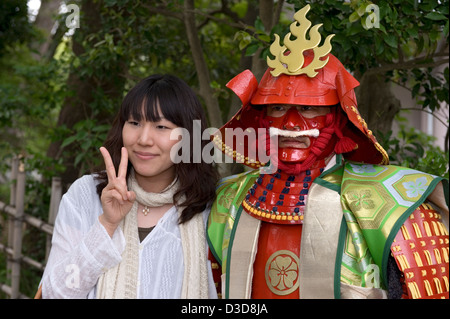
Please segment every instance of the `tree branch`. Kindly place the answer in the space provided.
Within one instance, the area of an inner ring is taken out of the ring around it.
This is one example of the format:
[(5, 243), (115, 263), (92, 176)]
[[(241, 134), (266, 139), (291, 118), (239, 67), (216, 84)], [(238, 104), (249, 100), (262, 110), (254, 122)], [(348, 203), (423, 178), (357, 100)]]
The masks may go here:
[[(428, 62), (429, 58), (423, 58), (406, 61), (402, 63), (387, 64), (367, 70), (364, 74), (381, 74), (391, 70), (400, 69), (426, 68), (431, 67), (436, 67), (450, 62), (448, 57), (446, 58)], [(437, 57), (441, 57), (443, 55), (437, 54), (431, 58)]]
[(143, 7), (149, 10), (149, 12), (155, 14), (159, 14), (177, 19), (183, 21), (183, 14), (180, 12), (174, 12), (163, 7), (157, 6), (159, 7), (143, 4), (142, 5)]
[[(247, 25), (241, 21), (237, 22), (233, 22), (225, 19), (218, 18), (214, 16), (210, 13), (206, 13), (200, 10), (196, 9), (192, 12), (198, 15), (200, 15), (210, 20), (214, 21), (220, 24), (224, 24), (229, 26), (233, 28), (236, 28), (240, 30), (248, 30), (253, 27), (248, 25)], [(224, 13), (221, 11), (217, 11), (214, 13)], [(203, 25), (206, 23), (204, 22), (201, 24)]]
[[(221, 8), (217, 10), (210, 11), (209, 13), (205, 14), (202, 12), (197, 12), (199, 11), (198, 9), (195, 13), (199, 15), (204, 15), (205, 19), (198, 27), (199, 30), (211, 20), (215, 20), (218, 18), (215, 18), (215, 14), (220, 14), (220, 13), (224, 14), (230, 18), (234, 23), (234, 25), (238, 25), (241, 20), (238, 15), (229, 8), (229, 4), (228, 0), (222, 0), (221, 3)], [(227, 20), (222, 20), (225, 21)]]
[(448, 129), (449, 127), (449, 125), (447, 124), (442, 120), (434, 114), (434, 112), (426, 110), (427, 109), (413, 108), (401, 108), (400, 111), (409, 110), (425, 112), (425, 113), (430, 114), (437, 120), (442, 124)]

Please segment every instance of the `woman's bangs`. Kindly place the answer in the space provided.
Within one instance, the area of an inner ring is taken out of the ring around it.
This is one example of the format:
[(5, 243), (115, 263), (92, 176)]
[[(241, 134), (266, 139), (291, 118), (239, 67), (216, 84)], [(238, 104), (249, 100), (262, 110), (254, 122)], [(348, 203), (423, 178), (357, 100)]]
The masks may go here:
[[(159, 116), (160, 115), (171, 122), (178, 126), (182, 126), (183, 123), (181, 114), (182, 112), (182, 106), (180, 102), (176, 91), (171, 88), (165, 87), (164, 90), (161, 86), (153, 95), (155, 101), (149, 105), (146, 106), (147, 119), (150, 119), (156, 121), (160, 119)], [(160, 106), (161, 114), (159, 114), (158, 109), (158, 105)]]
[(132, 119), (136, 121), (140, 121), (142, 120), (155, 122), (161, 119), (158, 109), (158, 104), (157, 99), (152, 99), (148, 96), (142, 96), (141, 98), (137, 97), (130, 99), (122, 109), (122, 119), (125, 121)]
[(156, 122), (161, 120), (161, 115), (158, 110), (159, 100), (157, 96), (153, 94), (148, 94), (144, 100), (140, 109), (141, 115), (142, 116), (143, 115), (145, 120), (147, 121)]
[(137, 121), (145, 120), (146, 121), (157, 122), (164, 118), (179, 126), (183, 126), (184, 121), (183, 117), (188, 114), (183, 115), (187, 111), (184, 104), (188, 102), (184, 96), (177, 91), (178, 85), (165, 80), (159, 80), (148, 83), (143, 82), (135, 87), (125, 98), (123, 103), (121, 116), (123, 121), (127, 121), (131, 118)]

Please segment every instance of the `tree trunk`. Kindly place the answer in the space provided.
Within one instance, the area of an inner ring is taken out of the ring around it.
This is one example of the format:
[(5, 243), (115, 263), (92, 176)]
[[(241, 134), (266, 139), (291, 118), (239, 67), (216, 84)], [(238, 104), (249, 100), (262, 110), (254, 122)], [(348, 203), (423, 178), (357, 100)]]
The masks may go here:
[(385, 81), (385, 77), (379, 74), (362, 75), (360, 82), (360, 85), (356, 90), (359, 111), (362, 117), (366, 122), (369, 128), (374, 134), (376, 136), (378, 132), (386, 133), (390, 131), (392, 127), (392, 123), (396, 114), (397, 114), (401, 107), (400, 101), (397, 99), (391, 91), (391, 81)]
[[(264, 26), (266, 32), (268, 32), (278, 23), (283, 5), (284, 1), (282, 0), (277, 1), (276, 7), (273, 0), (259, 0), (259, 15)], [(255, 76), (259, 81), (262, 77), (268, 66), (266, 60), (260, 58), (261, 49), (259, 49), (253, 57), (252, 71)]]
[[(254, 25), (257, 17), (258, 17), (259, 9), (256, 1), (249, 4), (246, 15), (242, 21), (245, 25)], [(259, 55), (250, 56), (246, 56), (243, 50), (239, 63), (239, 70), (246, 70), (248, 69), (253, 70), (253, 59), (259, 59)], [(225, 122), (232, 118), (238, 111), (241, 106), (241, 102), (239, 98), (233, 93), (230, 100), (230, 106), (227, 118), (226, 117)], [(226, 80), (232, 80), (231, 79)]]
[[(249, 4), (246, 16), (242, 22), (246, 25), (254, 25), (257, 17), (260, 16), (266, 31), (271, 30), (279, 20), (283, 1), (279, 1), (277, 4), (277, 8), (275, 11), (273, 0), (268, 1), (266, 0), (259, 0), (259, 6), (255, 2), (253, 5)], [(240, 60), (240, 70), (251, 69), (258, 81), (261, 79), (268, 66), (266, 60), (260, 58), (261, 48), (252, 57), (245, 56), (245, 52), (243, 52)], [(230, 108), (226, 121), (232, 118), (237, 112), (241, 106), (240, 100), (234, 95), (232, 95)]]
[[(120, 61), (115, 65), (110, 65), (104, 66), (104, 70), (97, 72), (90, 76), (80, 76), (80, 68), (73, 68), (70, 72), (67, 82), (67, 90), (74, 94), (67, 94), (58, 117), (57, 127), (65, 126), (69, 129), (73, 129), (74, 125), (82, 120), (87, 119), (93, 116), (92, 104), (95, 100), (94, 92), (99, 89), (109, 98), (114, 99), (120, 99), (124, 88), (125, 80), (118, 74), (126, 74), (126, 62)], [(101, 1), (93, 2), (84, 0), (81, 4), (80, 28), (78, 28), (72, 38), (72, 46), (75, 56), (82, 56), (86, 51), (83, 45), (83, 41), (86, 41), (88, 35), (95, 33), (99, 33), (102, 27), (101, 6), (103, 5)], [(53, 142), (49, 147), (46, 155), (55, 159), (63, 158), (63, 164), (66, 169), (61, 178), (62, 184), (64, 188), (69, 184), (86, 172), (80, 170), (80, 168), (74, 166), (74, 160), (76, 156), (80, 151), (74, 144), (70, 144), (62, 150), (61, 147), (62, 140)], [(96, 112), (95, 114), (97, 123), (104, 123), (111, 115), (104, 112)], [(106, 76), (113, 73), (116, 76)], [(97, 75), (105, 75), (100, 77)]]
[(206, 105), (211, 126), (218, 128), (223, 124), (221, 113), (218, 101), (213, 95), (213, 91), (210, 85), (211, 81), (210, 80), (209, 70), (205, 59), (200, 40), (199, 38), (195, 21), (194, 4), (194, 0), (186, 0), (184, 4), (184, 16), (183, 20), (186, 28), (186, 32), (196, 70), (199, 83), (199, 93)]
[(43, 57), (47, 57), (51, 54), (49, 51), (53, 37), (51, 32), (55, 24), (55, 16), (58, 15), (58, 11), (61, 4), (61, 0), (42, 0), (40, 8), (34, 24), (35, 27), (42, 32), (44, 39), (41, 43), (33, 43), (33, 47), (37, 48), (39, 55), (35, 54), (34, 56), (38, 61)]

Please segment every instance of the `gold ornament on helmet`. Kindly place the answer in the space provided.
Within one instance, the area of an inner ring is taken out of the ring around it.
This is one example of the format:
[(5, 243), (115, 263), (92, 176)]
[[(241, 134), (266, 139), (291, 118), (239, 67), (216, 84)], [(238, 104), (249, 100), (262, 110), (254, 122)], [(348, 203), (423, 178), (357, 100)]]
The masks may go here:
[[(311, 78), (316, 76), (319, 72), (315, 71), (322, 68), (328, 63), (328, 57), (324, 60), (320, 60), (331, 51), (332, 47), (330, 42), (334, 34), (328, 35), (322, 46), (319, 46), (322, 38), (318, 30), (323, 24), (316, 24), (310, 29), (312, 23), (305, 17), (310, 8), (310, 4), (306, 6), (297, 12), (294, 16), (295, 21), (290, 25), (290, 32), (284, 38), (283, 45), (280, 44), (280, 37), (275, 33), (275, 40), (270, 47), (270, 51), (275, 58), (271, 59), (267, 56), (267, 63), (270, 68), (274, 69), (270, 72), (275, 78), (281, 74), (292, 75), (298, 75), (305, 74)], [(303, 53), (308, 50), (313, 50), (314, 56), (313, 60), (308, 65), (304, 67), (305, 58)], [(305, 36), (309, 28), (309, 39)], [(291, 35), (296, 38), (291, 39)]]

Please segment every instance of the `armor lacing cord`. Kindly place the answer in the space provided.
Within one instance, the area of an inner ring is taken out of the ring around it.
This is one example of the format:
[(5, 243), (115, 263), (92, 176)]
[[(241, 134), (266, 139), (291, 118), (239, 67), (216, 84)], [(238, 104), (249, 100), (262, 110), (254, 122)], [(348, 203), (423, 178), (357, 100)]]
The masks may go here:
[(348, 117), (344, 116), (343, 112), (339, 109), (337, 109), (336, 112), (336, 116), (335, 133), (339, 140), (338, 141), (335, 146), (334, 150), (336, 154), (346, 153), (351, 151), (358, 147), (357, 146), (357, 145), (353, 140), (348, 137), (344, 136), (342, 132), (342, 128), (346, 125), (348, 121)]

